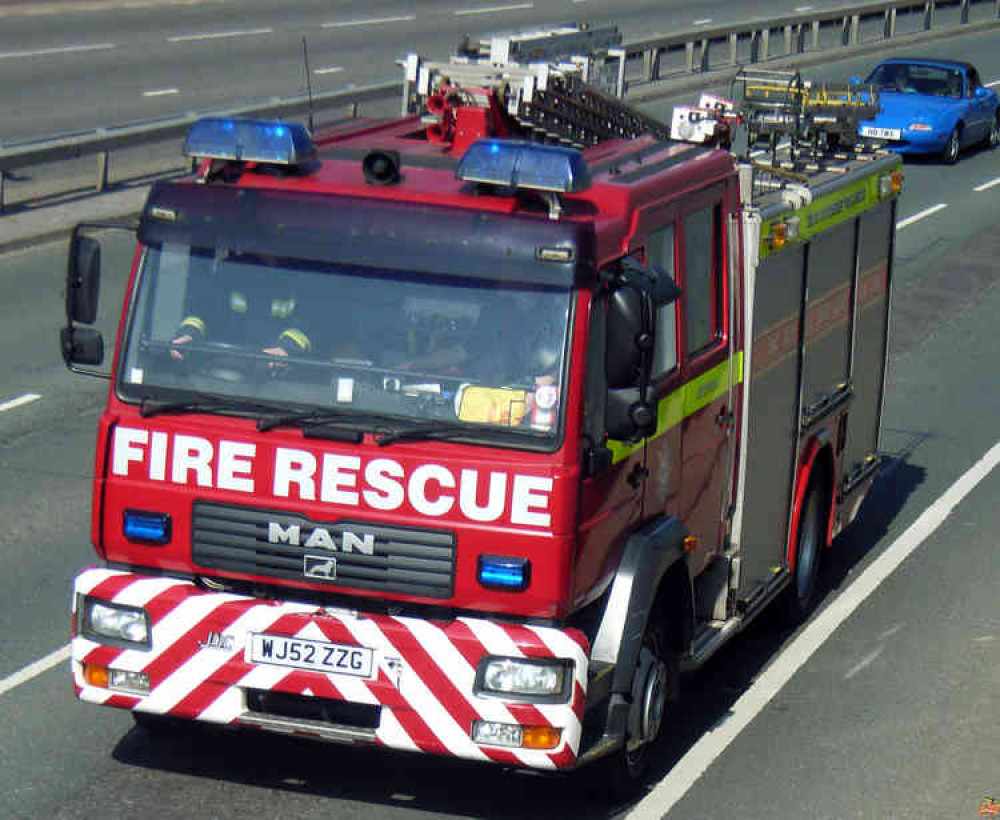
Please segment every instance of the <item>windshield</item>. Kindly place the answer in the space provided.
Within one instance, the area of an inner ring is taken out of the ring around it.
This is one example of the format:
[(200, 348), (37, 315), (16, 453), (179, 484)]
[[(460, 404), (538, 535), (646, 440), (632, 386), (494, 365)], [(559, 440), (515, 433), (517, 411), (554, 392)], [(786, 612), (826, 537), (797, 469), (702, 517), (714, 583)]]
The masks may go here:
[[(376, 430), (379, 423), (448, 422), (475, 431), (518, 428), (519, 434), (554, 435), (558, 425), (566, 359), (570, 291), (509, 282), (309, 262), (226, 248), (206, 249), (166, 244), (145, 249), (117, 389), (124, 400), (197, 404), (207, 396), (246, 400), (246, 412), (259, 414), (261, 404), (288, 413), (280, 423), (322, 420), (327, 412), (334, 423), (356, 423)], [(221, 411), (239, 410), (239, 402), (225, 401)]]
[(878, 86), (883, 91), (899, 93), (916, 93), (928, 95), (955, 98), (961, 98), (963, 91), (962, 73), (957, 69), (930, 65), (898, 63), (886, 63), (877, 67), (867, 78), (866, 83)]

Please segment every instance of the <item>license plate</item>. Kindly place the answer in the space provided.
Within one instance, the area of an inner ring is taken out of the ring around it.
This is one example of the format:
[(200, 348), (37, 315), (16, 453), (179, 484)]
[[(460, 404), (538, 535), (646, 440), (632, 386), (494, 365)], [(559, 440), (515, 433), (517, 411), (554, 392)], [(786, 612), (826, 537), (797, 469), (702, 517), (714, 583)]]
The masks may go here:
[(879, 139), (897, 140), (901, 138), (901, 129), (884, 128), (868, 126), (863, 126), (860, 131), (862, 136)]
[(369, 678), (373, 677), (374, 651), (368, 648), (306, 639), (252, 633), (250, 637), (249, 658), (251, 663), (266, 664), (315, 671)]

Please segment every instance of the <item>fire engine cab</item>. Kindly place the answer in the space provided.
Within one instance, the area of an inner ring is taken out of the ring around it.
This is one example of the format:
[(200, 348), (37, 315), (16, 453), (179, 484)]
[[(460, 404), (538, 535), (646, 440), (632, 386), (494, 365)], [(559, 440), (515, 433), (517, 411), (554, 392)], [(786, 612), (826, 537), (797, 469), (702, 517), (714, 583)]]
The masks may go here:
[[(154, 185), (144, 208), (97, 438), (91, 538), (101, 564), (80, 571), (73, 593), (72, 675), (80, 700), (130, 710), (143, 727), (191, 720), (552, 771), (599, 762), (613, 786), (638, 782), (658, 737), (669, 731), (681, 670), (697, 667), (776, 598), (794, 619), (805, 619), (816, 600), (822, 552), (854, 517), (877, 471), (900, 159), (876, 147), (825, 141), (801, 84), (771, 77), (746, 78), (742, 96), (723, 112), (728, 137), (744, 122), (785, 122), (791, 142), (762, 159), (714, 145), (682, 142), (595, 80), (615, 75), (614, 33), (573, 28), (493, 39), (438, 65), (410, 57), (402, 116), (315, 129), (294, 123), (217, 118), (197, 122), (184, 145), (198, 172)], [(72, 237), (61, 351), (72, 370), (99, 375), (105, 343), (96, 328), (102, 224), (83, 224)]]

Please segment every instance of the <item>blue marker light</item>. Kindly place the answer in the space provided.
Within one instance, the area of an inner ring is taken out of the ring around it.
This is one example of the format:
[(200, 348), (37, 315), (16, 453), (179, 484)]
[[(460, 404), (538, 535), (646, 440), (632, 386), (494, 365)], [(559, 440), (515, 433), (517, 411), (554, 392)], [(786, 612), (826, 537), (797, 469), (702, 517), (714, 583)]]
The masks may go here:
[(527, 589), (530, 583), (530, 561), (524, 558), (516, 557), (480, 555), (478, 562), (477, 578), (480, 584), (486, 587), (519, 591)]
[(555, 146), (515, 140), (480, 139), (471, 144), (462, 158), (455, 176), (462, 181), (485, 183), (517, 189), (537, 190), (561, 193), (578, 193), (590, 187), (591, 179), (585, 159), (578, 149), (562, 146)]
[(316, 148), (306, 127), (297, 123), (280, 123), (275, 121), (212, 117), (199, 120), (191, 127), (183, 148), (184, 155), (189, 157), (259, 162), (292, 166), (314, 159), (316, 155)]
[(171, 520), (169, 514), (134, 510), (125, 510), (123, 518), (123, 533), (129, 540), (154, 544), (165, 544), (170, 540), (171, 532)]

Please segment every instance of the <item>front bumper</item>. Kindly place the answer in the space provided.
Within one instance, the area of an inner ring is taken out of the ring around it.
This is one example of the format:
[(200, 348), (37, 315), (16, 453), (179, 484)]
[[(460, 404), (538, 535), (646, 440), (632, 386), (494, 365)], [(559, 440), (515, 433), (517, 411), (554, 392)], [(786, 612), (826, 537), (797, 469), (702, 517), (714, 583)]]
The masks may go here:
[[(185, 580), (151, 577), (105, 569), (83, 570), (75, 580), (72, 664), (75, 691), (80, 699), (91, 703), (218, 724), (253, 727), (347, 743), (361, 743), (536, 769), (569, 769), (576, 764), (586, 692), (589, 646), (582, 632), (462, 617), (446, 622), (335, 610), (302, 603), (266, 601), (232, 594), (206, 591)], [(566, 659), (573, 667), (563, 703), (476, 693), (476, 667), (484, 656)], [(283, 636), (372, 650), (372, 672), (366, 677), (250, 661), (251, 635)], [(144, 609), (151, 625), (149, 648), (134, 648), (80, 634), (78, 607), (85, 597)], [(548, 750), (477, 743), (471, 738), (475, 722), (557, 729), (558, 743)], [(84, 672), (84, 665), (134, 680), (137, 672), (149, 685), (143, 693), (104, 684)]]

